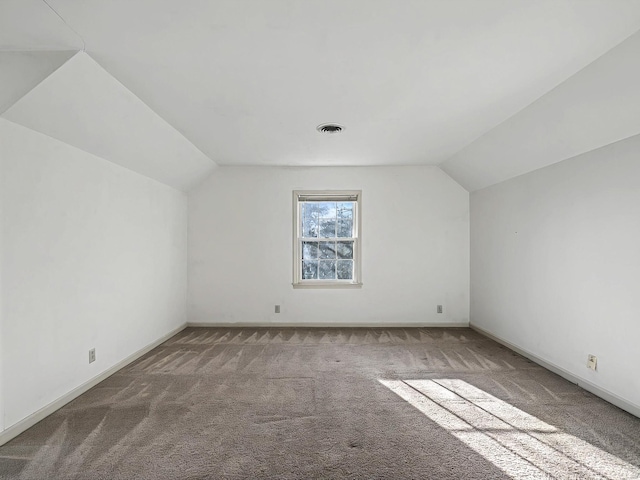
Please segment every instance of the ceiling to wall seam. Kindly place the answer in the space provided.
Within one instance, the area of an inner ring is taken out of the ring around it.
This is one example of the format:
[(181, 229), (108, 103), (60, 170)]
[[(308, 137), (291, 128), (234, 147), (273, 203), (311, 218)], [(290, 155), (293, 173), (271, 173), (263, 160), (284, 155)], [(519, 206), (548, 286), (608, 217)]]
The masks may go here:
[(48, 0), (42, 0), (45, 5), (57, 16), (58, 16), (63, 23), (81, 40), (82, 44), (82, 51), (86, 53), (86, 43), (84, 39), (76, 30), (72, 28), (62, 16), (46, 1)]

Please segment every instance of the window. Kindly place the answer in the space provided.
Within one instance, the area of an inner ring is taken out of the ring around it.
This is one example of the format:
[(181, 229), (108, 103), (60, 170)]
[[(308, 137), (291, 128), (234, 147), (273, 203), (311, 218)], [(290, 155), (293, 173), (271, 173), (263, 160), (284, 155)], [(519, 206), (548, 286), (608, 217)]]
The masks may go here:
[(361, 191), (294, 191), (293, 201), (294, 205), (294, 287), (361, 287), (360, 260), (360, 237)]

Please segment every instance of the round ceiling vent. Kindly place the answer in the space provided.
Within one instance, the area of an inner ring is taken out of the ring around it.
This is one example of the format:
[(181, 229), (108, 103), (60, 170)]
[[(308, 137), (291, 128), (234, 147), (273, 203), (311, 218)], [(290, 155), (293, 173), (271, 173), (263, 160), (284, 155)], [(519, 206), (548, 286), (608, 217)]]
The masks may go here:
[(338, 133), (344, 130), (344, 127), (338, 124), (332, 123), (325, 123), (327, 124), (322, 124), (317, 126), (317, 130), (322, 133), (324, 133), (333, 134)]

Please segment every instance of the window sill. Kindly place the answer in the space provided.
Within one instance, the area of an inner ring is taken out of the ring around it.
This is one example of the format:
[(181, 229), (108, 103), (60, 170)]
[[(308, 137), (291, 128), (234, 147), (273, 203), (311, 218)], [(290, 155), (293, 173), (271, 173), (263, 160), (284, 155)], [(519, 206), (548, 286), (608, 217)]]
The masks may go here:
[(355, 283), (323, 282), (306, 282), (302, 283), (292, 283), (294, 289), (348, 289), (361, 288), (363, 283)]

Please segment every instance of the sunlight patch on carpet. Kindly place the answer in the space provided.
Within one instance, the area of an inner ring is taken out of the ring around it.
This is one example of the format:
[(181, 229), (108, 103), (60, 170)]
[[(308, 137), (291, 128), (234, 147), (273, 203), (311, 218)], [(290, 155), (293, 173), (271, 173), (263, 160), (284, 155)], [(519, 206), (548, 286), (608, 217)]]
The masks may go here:
[(636, 479), (640, 477), (640, 469), (609, 453), (579, 438), (568, 434), (464, 381), (457, 379), (413, 380), (389, 380), (379, 379), (381, 383), (468, 446), (513, 478), (541, 479), (556, 478), (568, 478), (622, 480)]

